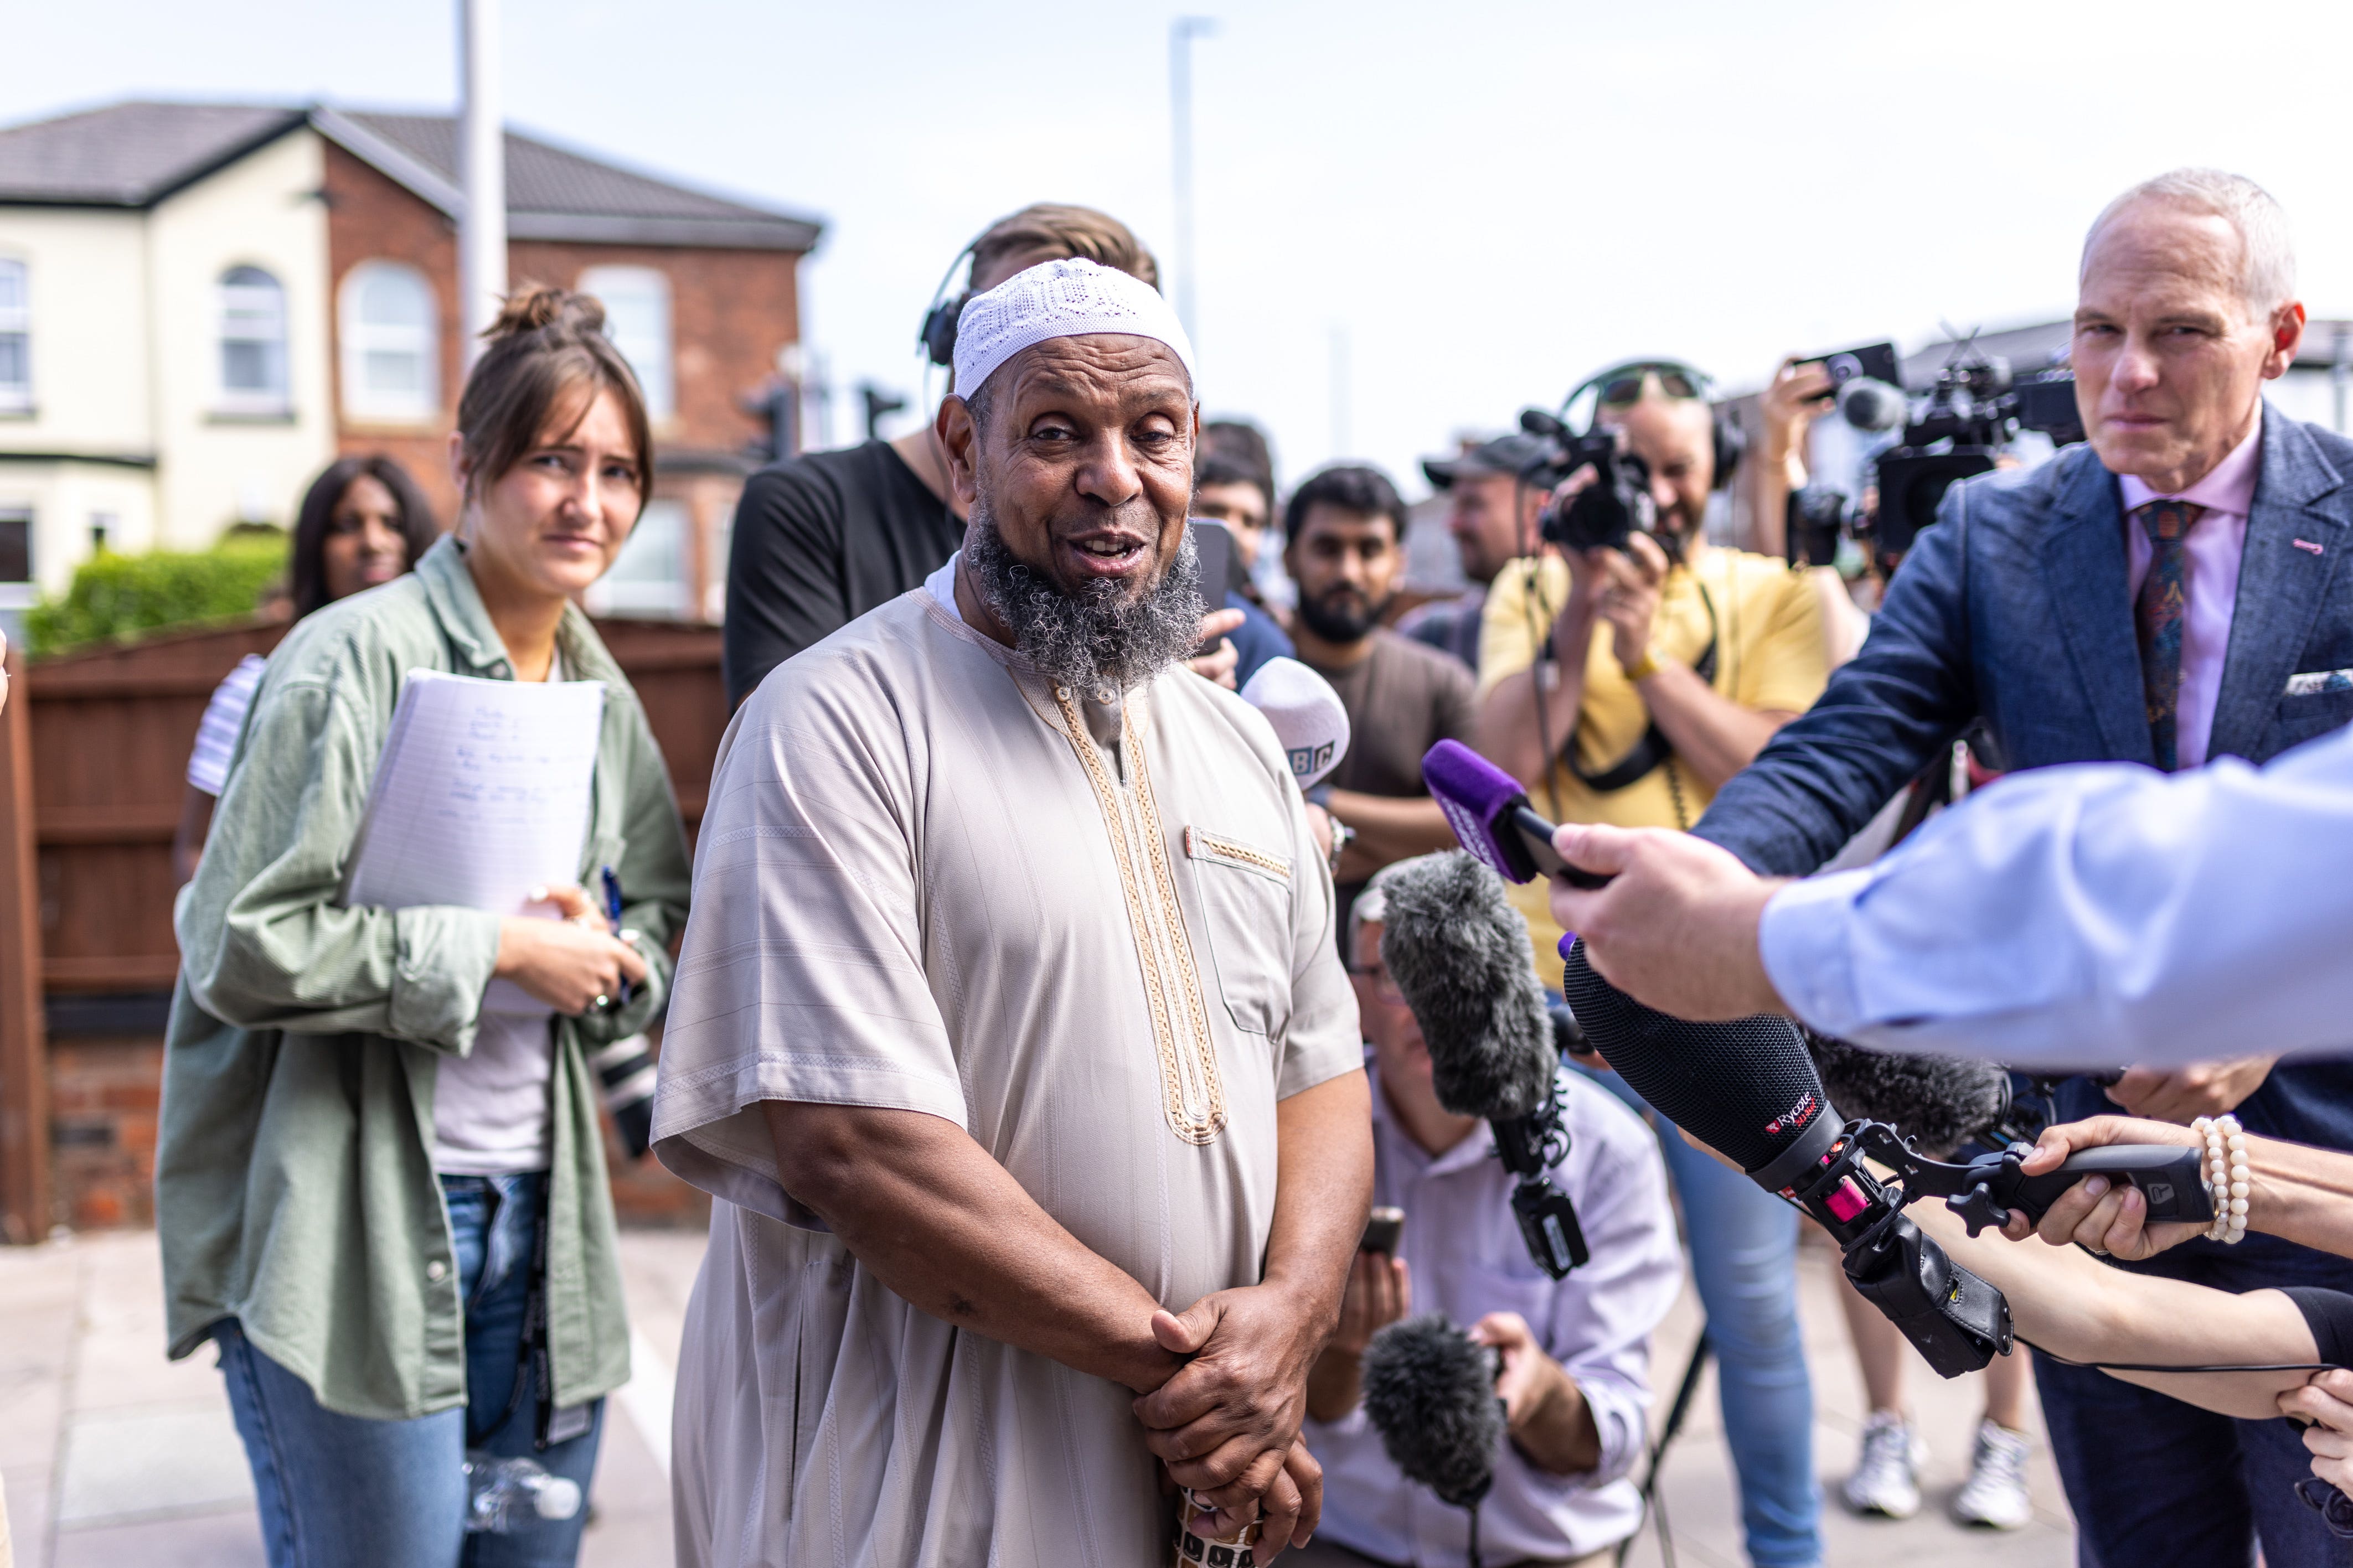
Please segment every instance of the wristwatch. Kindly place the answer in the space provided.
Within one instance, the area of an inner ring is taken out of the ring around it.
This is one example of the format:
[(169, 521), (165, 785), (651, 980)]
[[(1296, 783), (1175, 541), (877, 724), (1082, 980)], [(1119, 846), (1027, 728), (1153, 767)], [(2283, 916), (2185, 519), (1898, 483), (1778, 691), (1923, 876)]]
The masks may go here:
[(1330, 816), (1331, 846), (1328, 859), (1330, 872), (1336, 878), (1345, 848), (1356, 836), (1356, 831), (1335, 816)]
[(1623, 672), (1630, 683), (1636, 684), (1658, 673), (1662, 668), (1650, 648), (1646, 648), (1632, 665), (1625, 667)]

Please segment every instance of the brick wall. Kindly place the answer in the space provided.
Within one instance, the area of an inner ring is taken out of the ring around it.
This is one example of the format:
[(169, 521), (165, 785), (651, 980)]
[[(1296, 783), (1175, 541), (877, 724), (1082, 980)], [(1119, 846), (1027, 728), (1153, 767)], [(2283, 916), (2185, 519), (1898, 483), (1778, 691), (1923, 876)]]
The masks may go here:
[[(455, 226), (434, 207), (332, 142), (326, 142), (323, 186), (328, 210), (329, 268), (332, 290), (328, 324), (339, 451), (345, 455), (384, 453), (399, 460), (423, 487), (447, 528), (456, 521), (459, 496), (448, 471), (447, 441), (462, 378)], [(444, 414), (430, 426), (353, 424), (344, 420), (337, 308), (344, 279), (354, 266), (370, 259), (394, 260), (418, 268), (433, 286), (440, 331), (438, 383)]]
[(153, 1035), (55, 1038), (50, 1047), (53, 1184), (58, 1222), (77, 1230), (150, 1226), (153, 1222), (153, 1184), (163, 1041)]
[(510, 246), (510, 278), (572, 288), (589, 267), (639, 266), (662, 271), (670, 284), (676, 416), (656, 432), (659, 447), (703, 452), (733, 452), (764, 432), (764, 425), (738, 408), (738, 400), (775, 374), (778, 349), (797, 340), (797, 253), (637, 247), (517, 241)]
[[(739, 401), (774, 374), (778, 349), (798, 340), (797, 253), (519, 241), (509, 246), (509, 278), (570, 288), (593, 266), (632, 266), (660, 269), (670, 282), (675, 416), (657, 430), (658, 467), (664, 456), (732, 454), (763, 433), (763, 424), (741, 410)], [(456, 514), (458, 497), (448, 472), (446, 443), (462, 379), (455, 228), (438, 210), (345, 151), (329, 142), (325, 166), (331, 278), (337, 293), (351, 268), (372, 258), (401, 261), (420, 268), (433, 282), (440, 317), (442, 416), (430, 426), (353, 424), (341, 419), (340, 353), (333, 354), (340, 450), (345, 453), (386, 451), (409, 468), (448, 522)]]
[[(146, 1226), (153, 1223), (153, 1189), (164, 1040), (157, 1034), (100, 1035), (53, 1037), (49, 1052), (55, 1221), (76, 1230)], [(629, 1162), (607, 1122), (606, 1151), (616, 1209), (622, 1225), (643, 1227), (700, 1228), (708, 1224), (709, 1196), (671, 1174), (654, 1157)]]

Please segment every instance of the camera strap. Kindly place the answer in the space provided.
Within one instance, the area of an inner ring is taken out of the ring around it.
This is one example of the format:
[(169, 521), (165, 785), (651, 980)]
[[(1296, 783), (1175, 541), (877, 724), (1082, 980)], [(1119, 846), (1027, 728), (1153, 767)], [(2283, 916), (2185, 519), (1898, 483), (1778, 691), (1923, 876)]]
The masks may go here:
[[(1612, 767), (1590, 773), (1576, 761), (1573, 740), (1566, 759), (1574, 775), (1590, 790), (1603, 795), (1630, 787), (1664, 763), (1674, 753), (1672, 742), (1653, 720), (1634, 747)], [(1693, 581), (1709, 615), (1710, 635), (1707, 644), (1693, 669), (1704, 681), (1713, 685), (1716, 674), (1718, 642), (1716, 615), (1712, 597), (1694, 575)]]

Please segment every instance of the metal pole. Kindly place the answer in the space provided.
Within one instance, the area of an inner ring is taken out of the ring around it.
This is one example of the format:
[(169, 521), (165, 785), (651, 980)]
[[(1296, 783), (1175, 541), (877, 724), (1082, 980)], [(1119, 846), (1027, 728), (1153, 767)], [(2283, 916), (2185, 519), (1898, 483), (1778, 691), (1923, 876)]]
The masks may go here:
[(499, 0), (459, 0), (461, 94), (459, 163), (466, 201), (459, 226), (460, 320), (464, 336), (463, 361), (470, 368), (481, 349), (481, 333), (491, 324), (508, 290), (502, 128), (499, 94)]
[(1191, 40), (1215, 32), (1215, 18), (1180, 16), (1170, 24), (1170, 49), (1175, 257), (1176, 268), (1175, 303), (1182, 326), (1198, 353), (1198, 336), (1196, 306), (1192, 125)]
[(1329, 328), (1328, 384), (1330, 437), (1333, 459), (1348, 458), (1353, 447), (1352, 414), (1353, 369), (1351, 332), (1347, 323), (1335, 321)]
[(5, 655), (11, 695), (0, 712), (0, 1238), (14, 1245), (40, 1241), (51, 1228), (52, 1185), (48, 1056), (45, 1030), (45, 990), (28, 703), (34, 698), (23, 652), (13, 645)]

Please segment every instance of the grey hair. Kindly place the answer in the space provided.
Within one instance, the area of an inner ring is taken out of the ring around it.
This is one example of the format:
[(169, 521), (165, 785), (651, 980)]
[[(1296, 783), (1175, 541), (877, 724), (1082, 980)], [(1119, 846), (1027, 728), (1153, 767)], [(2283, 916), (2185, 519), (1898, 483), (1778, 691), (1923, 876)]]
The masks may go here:
[(2296, 270), (2294, 245), (2285, 212), (2274, 197), (2252, 179), (2213, 168), (2184, 167), (2145, 180), (2111, 201), (2092, 225), (2085, 237), (2078, 279), (2102, 231), (2123, 209), (2144, 201), (2169, 202), (2229, 219), (2242, 241), (2239, 283), (2243, 300), (2260, 317), (2295, 298)]

